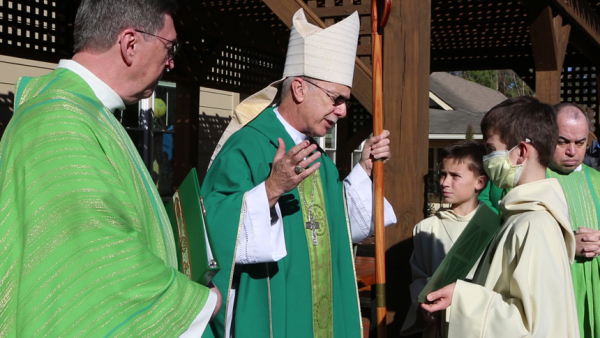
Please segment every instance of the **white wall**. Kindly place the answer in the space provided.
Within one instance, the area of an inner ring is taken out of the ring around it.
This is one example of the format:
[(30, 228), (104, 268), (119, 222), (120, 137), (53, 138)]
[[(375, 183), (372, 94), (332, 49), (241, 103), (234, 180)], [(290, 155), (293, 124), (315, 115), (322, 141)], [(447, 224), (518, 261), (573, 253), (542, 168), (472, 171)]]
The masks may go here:
[(205, 114), (211, 116), (227, 117), (231, 116), (235, 107), (239, 104), (240, 98), (239, 93), (230, 92), (221, 90), (204, 87), (200, 87), (200, 114)]
[(56, 63), (51, 63), (36, 61), (0, 55), (0, 94), (6, 95), (10, 92), (14, 92), (14, 85), (20, 76), (30, 76), (35, 77), (47, 74), (56, 68)]

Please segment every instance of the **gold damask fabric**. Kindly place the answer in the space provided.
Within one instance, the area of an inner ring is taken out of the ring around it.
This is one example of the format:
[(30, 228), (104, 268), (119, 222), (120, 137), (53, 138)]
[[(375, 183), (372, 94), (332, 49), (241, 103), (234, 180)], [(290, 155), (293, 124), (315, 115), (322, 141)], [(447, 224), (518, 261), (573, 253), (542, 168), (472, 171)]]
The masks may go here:
[[(318, 170), (302, 181), (299, 188), (299, 195), (302, 205), (302, 213), (305, 225), (305, 230), (310, 261), (311, 279), (311, 284), (313, 304), (313, 329), (315, 338), (321, 338), (334, 337), (333, 328), (333, 305), (331, 247), (329, 228), (327, 220), (322, 182)], [(313, 230), (310, 226), (309, 219), (309, 209), (311, 210), (313, 221), (318, 224), (318, 228), (314, 230), (317, 238), (313, 238)], [(306, 228), (306, 224), (309, 224), (309, 228)]]

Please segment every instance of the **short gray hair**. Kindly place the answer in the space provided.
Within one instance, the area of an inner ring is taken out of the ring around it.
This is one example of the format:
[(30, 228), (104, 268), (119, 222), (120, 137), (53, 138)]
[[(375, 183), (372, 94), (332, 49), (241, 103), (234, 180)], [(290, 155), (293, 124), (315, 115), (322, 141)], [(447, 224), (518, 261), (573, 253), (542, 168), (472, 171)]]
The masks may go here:
[[(291, 90), (291, 85), (293, 81), (295, 78), (299, 78), (303, 80), (314, 81), (323, 81), (321, 80), (315, 79), (305, 76), (292, 76), (285, 78), (285, 79), (281, 85), (281, 95), (280, 97), (282, 101), (286, 96), (290, 94)], [(314, 90), (314, 86), (308, 82), (310, 85), (311, 90)]]
[(177, 4), (175, 0), (83, 0), (77, 12), (74, 25), (74, 53), (84, 50), (103, 52), (111, 48), (116, 42), (117, 37), (124, 29), (131, 28), (139, 29), (148, 33), (155, 34), (163, 28), (165, 14), (177, 10)]

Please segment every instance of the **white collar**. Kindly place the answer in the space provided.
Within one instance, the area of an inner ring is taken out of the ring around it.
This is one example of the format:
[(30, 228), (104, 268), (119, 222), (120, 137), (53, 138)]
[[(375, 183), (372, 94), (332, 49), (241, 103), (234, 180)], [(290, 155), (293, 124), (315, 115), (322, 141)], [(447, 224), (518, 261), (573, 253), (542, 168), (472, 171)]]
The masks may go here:
[[(572, 171), (574, 172), (578, 172), (583, 170), (583, 166), (581, 163), (577, 168)], [(549, 166), (551, 170), (552, 168), (552, 170), (560, 173), (561, 172), (555, 169), (550, 165)]]
[(125, 104), (119, 95), (111, 88), (85, 67), (73, 60), (63, 59), (59, 61), (57, 68), (65, 68), (75, 73), (83, 79), (91, 88), (96, 96), (102, 103), (106, 107), (114, 113), (115, 109), (125, 109)]
[(278, 119), (283, 125), (285, 129), (295, 143), (295, 145), (297, 145), (302, 142), (308, 139), (308, 136), (300, 132), (290, 125), (281, 115), (278, 110), (277, 106), (274, 110), (274, 111)]

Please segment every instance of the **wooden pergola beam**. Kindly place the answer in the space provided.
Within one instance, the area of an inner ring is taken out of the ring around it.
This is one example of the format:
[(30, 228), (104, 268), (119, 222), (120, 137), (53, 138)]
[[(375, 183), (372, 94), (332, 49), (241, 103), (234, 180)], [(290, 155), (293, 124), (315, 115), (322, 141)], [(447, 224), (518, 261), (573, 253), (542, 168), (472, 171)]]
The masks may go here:
[(530, 26), (530, 34), (534, 57), (535, 70), (536, 96), (540, 101), (552, 104), (558, 104), (561, 100), (561, 75), (563, 68), (563, 64), (571, 30), (571, 26), (567, 24), (563, 24), (563, 19), (560, 14), (555, 16), (550, 6), (544, 6), (531, 9), (533, 20)]
[[(293, 14), (299, 9), (303, 9), (308, 20), (319, 27), (326, 28), (325, 23), (302, 0), (291, 0), (287, 1), (277, 0), (263, 0), (266, 5), (289, 27), (291, 27)], [(355, 69), (353, 81), (352, 95), (372, 114), (372, 73), (370, 67), (366, 66), (360, 59), (356, 58), (355, 63)]]
[(530, 27), (530, 34), (533, 50), (535, 67), (536, 71), (549, 71), (562, 70), (562, 66), (569, 38), (570, 30), (570, 25), (563, 25), (562, 17), (558, 15), (554, 17), (550, 6), (546, 6), (534, 20)]
[(600, 18), (589, 4), (588, 0), (551, 0), (551, 3), (556, 6), (560, 13), (564, 15), (567, 20), (576, 28), (589, 38), (596, 48), (600, 49)]
[(594, 47), (594, 46), (590, 41), (590, 39), (582, 35), (572, 34), (569, 39), (569, 43), (582, 54), (585, 58), (593, 63), (596, 67), (600, 68), (600, 61), (597, 56), (598, 51)]

